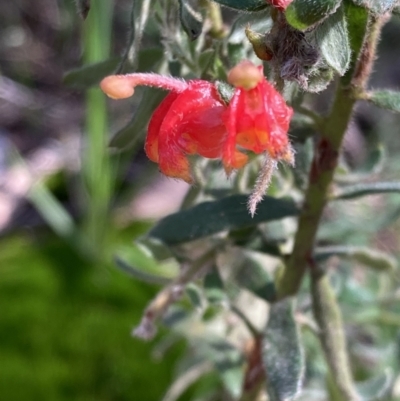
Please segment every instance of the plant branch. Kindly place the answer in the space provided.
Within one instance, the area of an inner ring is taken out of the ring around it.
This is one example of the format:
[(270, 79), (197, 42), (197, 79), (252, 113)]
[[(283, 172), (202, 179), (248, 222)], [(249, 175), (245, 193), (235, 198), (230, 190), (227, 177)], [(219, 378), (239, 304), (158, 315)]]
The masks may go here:
[(297, 231), (295, 237), (293, 250), (284, 270), (277, 281), (277, 295), (279, 299), (296, 294), (299, 288), (307, 267), (314, 263), (312, 258), (314, 243), (322, 215), (329, 198), (330, 188), (338, 161), (339, 151), (351, 117), (356, 98), (354, 94), (363, 89), (367, 82), (375, 56), (375, 50), (384, 18), (373, 20), (367, 33), (359, 53), (358, 62), (351, 85), (346, 85), (346, 77), (342, 78), (338, 85), (334, 102), (330, 113), (326, 118), (321, 128), (321, 135), (315, 151), (309, 175), (309, 183), (306, 192), (302, 212), (299, 218)]
[(214, 259), (216, 252), (216, 248), (213, 248), (206, 252), (189, 266), (185, 266), (177, 278), (171, 283), (160, 291), (150, 303), (147, 307), (141, 320), (139, 326), (134, 329), (132, 333), (135, 336), (147, 340), (152, 339), (156, 333), (155, 323), (168, 309), (171, 304), (180, 298), (187, 283), (188, 283), (206, 266), (208, 262)]

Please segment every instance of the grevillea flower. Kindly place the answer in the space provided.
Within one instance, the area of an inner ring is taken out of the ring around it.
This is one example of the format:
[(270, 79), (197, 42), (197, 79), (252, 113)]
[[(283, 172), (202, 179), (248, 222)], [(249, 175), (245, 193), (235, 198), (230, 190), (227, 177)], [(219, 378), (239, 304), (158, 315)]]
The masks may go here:
[(249, 200), (250, 213), (254, 214), (257, 203), (262, 199), (263, 194), (271, 179), (272, 173), (276, 167), (277, 161), (282, 160), (291, 164), (295, 163), (293, 153), (287, 134), (289, 127), (290, 120), (293, 114), (293, 110), (287, 106), (281, 94), (264, 78), (262, 65), (258, 67), (248, 61), (243, 61), (231, 70), (228, 75), (228, 82), (236, 88), (235, 92), (224, 115), (225, 123), (227, 127), (228, 134), (224, 142), (222, 160), (228, 175), (232, 169), (242, 167), (247, 161), (247, 155), (238, 150), (238, 146), (256, 153), (266, 153), (267, 160), (261, 172), (254, 191)]
[(196, 80), (186, 81), (179, 79), (152, 74), (142, 73), (123, 75), (117, 75), (106, 77), (100, 84), (103, 91), (109, 96), (115, 99), (122, 99), (133, 95), (135, 86), (140, 85), (154, 86), (172, 91), (164, 99), (153, 114), (148, 127), (148, 132), (145, 144), (145, 150), (149, 159), (159, 164), (161, 172), (168, 176), (185, 180), (190, 183), (192, 179), (189, 162), (187, 155), (197, 154), (209, 158), (220, 158), (223, 139), (226, 135), (226, 129), (222, 119), (222, 115), (226, 107), (213, 84), (203, 80)]
[(257, 204), (261, 199), (279, 159), (293, 164), (293, 154), (287, 135), (290, 119), (293, 113), (292, 109), (288, 107), (282, 97), (264, 77), (262, 67), (257, 67), (249, 61), (243, 61), (231, 70), (228, 75), (228, 80), (235, 88), (234, 94), (228, 106), (223, 102), (214, 84), (203, 80), (192, 80), (188, 81), (154, 74), (142, 73), (108, 76), (100, 84), (103, 91), (109, 96), (116, 99), (126, 98), (133, 95), (135, 86), (142, 85), (159, 87), (171, 91), (154, 112), (149, 124), (145, 147), (146, 154), (153, 161), (159, 164), (160, 169), (165, 175), (182, 179), (190, 183), (192, 179), (188, 155), (197, 154), (207, 158), (221, 158), (227, 174), (234, 170), (242, 167), (248, 162), (248, 156), (242, 150), (250, 150), (257, 154), (265, 153), (267, 157), (265, 165), (261, 172), (255, 189), (249, 201), (249, 209), (253, 215)]
[(236, 89), (224, 117), (228, 132), (223, 151), (223, 163), (228, 173), (232, 168), (242, 167), (247, 162), (247, 156), (237, 150), (237, 146), (250, 150), (257, 154), (267, 152), (271, 158), (277, 160), (281, 159), (293, 164), (293, 154), (289, 142), (287, 133), (293, 110), (287, 106), (283, 98), (264, 77), (262, 66), (257, 67), (249, 61), (243, 61), (231, 70), (228, 75), (228, 82), (233, 85)]

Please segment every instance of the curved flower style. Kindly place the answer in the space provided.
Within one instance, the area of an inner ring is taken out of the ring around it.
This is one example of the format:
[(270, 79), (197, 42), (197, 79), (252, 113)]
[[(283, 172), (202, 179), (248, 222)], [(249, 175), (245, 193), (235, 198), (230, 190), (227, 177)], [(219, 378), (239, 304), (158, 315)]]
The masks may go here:
[(149, 159), (159, 164), (160, 170), (167, 176), (182, 179), (190, 183), (192, 182), (189, 162), (186, 156), (196, 154), (209, 158), (220, 158), (223, 139), (226, 135), (226, 129), (222, 119), (222, 115), (226, 107), (220, 98), (214, 84), (201, 80), (186, 81), (170, 77), (166, 77), (153, 74), (136, 74), (107, 76), (100, 84), (103, 91), (109, 96), (116, 99), (126, 98), (134, 94), (134, 86), (141, 85), (154, 86), (172, 91), (164, 99), (153, 114), (148, 127), (148, 133), (145, 144), (145, 150)]
[(272, 159), (285, 161), (293, 164), (293, 153), (289, 142), (287, 133), (293, 110), (287, 106), (283, 98), (264, 77), (262, 66), (257, 67), (249, 61), (243, 61), (231, 70), (228, 75), (228, 82), (237, 88), (224, 116), (225, 123), (229, 132), (224, 144), (223, 155), (223, 163), (228, 174), (232, 169), (242, 167), (247, 161), (247, 155), (237, 150), (237, 145), (258, 154), (266, 151)]

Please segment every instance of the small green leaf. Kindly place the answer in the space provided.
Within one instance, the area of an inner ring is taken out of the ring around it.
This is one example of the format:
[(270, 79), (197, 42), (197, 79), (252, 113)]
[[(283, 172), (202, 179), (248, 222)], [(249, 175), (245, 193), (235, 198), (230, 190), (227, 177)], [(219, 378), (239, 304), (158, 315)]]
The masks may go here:
[(129, 246), (120, 247), (116, 253), (115, 260), (118, 267), (125, 272), (139, 280), (147, 282), (162, 284), (166, 284), (178, 274), (178, 265), (171, 260), (164, 263), (160, 263), (152, 257), (152, 255), (146, 251), (143, 247), (135, 243)]
[(228, 105), (232, 97), (233, 97), (234, 91), (233, 87), (226, 83), (222, 81), (216, 81), (215, 85), (220, 96), (224, 103)]
[(172, 245), (190, 241), (211, 235), (222, 231), (257, 225), (262, 222), (271, 221), (291, 216), (296, 216), (298, 213), (298, 208), (294, 201), (289, 199), (278, 199), (266, 196), (259, 205), (257, 210), (257, 214), (252, 218), (247, 209), (247, 195), (233, 195), (214, 202), (205, 202), (188, 209), (171, 215), (159, 221), (156, 226), (152, 229), (148, 235), (152, 237), (158, 238), (167, 244)]
[(327, 87), (334, 78), (334, 70), (331, 68), (325, 66), (325, 67), (318, 70), (312, 75), (309, 77), (308, 81), (307, 92), (318, 93), (327, 88)]
[(70, 87), (81, 89), (85, 89), (98, 84), (104, 77), (113, 73), (121, 61), (121, 57), (116, 57), (97, 63), (88, 65), (75, 69), (68, 71), (63, 77), (63, 83)]
[(367, 93), (367, 99), (376, 106), (385, 109), (395, 112), (400, 113), (400, 92), (396, 91), (386, 90), (380, 91), (375, 91)]
[[(123, 59), (120, 57), (114, 57), (107, 60), (97, 63), (83, 66), (79, 68), (71, 70), (63, 75), (63, 81), (64, 84), (70, 87), (78, 89), (85, 89), (97, 85), (106, 75), (114, 74)], [(155, 68), (155, 67), (161, 60), (163, 56), (163, 50), (160, 48), (150, 48), (139, 51), (139, 59), (137, 71), (140, 72), (147, 72)]]
[(198, 64), (200, 68), (201, 72), (202, 75), (206, 73), (210, 68), (215, 60), (216, 54), (216, 49), (208, 49), (201, 53), (200, 54), (198, 60)]
[(203, 25), (203, 19), (201, 13), (196, 10), (196, 6), (198, 1), (183, 0), (179, 0), (179, 15), (182, 26), (187, 34), (191, 40), (196, 40), (201, 33)]
[(320, 247), (315, 249), (315, 257), (317, 261), (322, 261), (327, 259), (332, 256), (338, 256), (342, 258), (353, 260), (374, 270), (381, 271), (393, 271), (397, 266), (396, 260), (391, 256), (384, 252), (364, 247), (346, 246), (329, 246), (325, 247)]
[(135, 92), (143, 91), (144, 93), (142, 99), (131, 120), (126, 126), (117, 132), (111, 140), (109, 146), (111, 148), (115, 151), (123, 152), (132, 149), (138, 142), (142, 138), (142, 134), (148, 123), (153, 112), (165, 96), (166, 92), (160, 90), (155, 88), (146, 87), (144, 88), (138, 88)]
[(237, 10), (244, 11), (259, 11), (264, 9), (269, 6), (268, 5), (266, 0), (212, 0), (215, 2), (221, 5), (229, 7)]
[(294, 0), (287, 8), (285, 12), (286, 18), (289, 24), (295, 28), (300, 30), (304, 30), (311, 27), (324, 19), (336, 11), (342, 0)]
[(351, 55), (350, 45), (345, 17), (343, 7), (342, 5), (335, 13), (330, 16), (316, 28), (315, 33), (316, 39), (326, 63), (342, 76), (347, 70), (349, 66)]
[[(350, 46), (352, 54), (359, 54), (364, 38), (367, 25), (368, 27), (368, 11), (364, 8), (356, 5), (351, 1), (344, 1), (344, 10), (346, 18), (348, 30), (348, 34), (350, 42)], [(343, 81), (344, 84), (349, 84), (352, 78), (354, 69), (357, 61), (357, 57), (353, 57), (350, 63), (349, 68)]]
[(345, 186), (340, 188), (336, 190), (330, 200), (341, 200), (359, 198), (357, 197), (387, 193), (400, 193), (400, 182), (377, 182), (375, 183), (364, 183), (352, 185)]
[(250, 26), (251, 30), (259, 33), (264, 34), (270, 30), (273, 24), (273, 19), (272, 21), (270, 10), (266, 9), (265, 11), (260, 12), (256, 14), (242, 14), (237, 18), (233, 24), (227, 41), (231, 44), (239, 44), (243, 45), (243, 41), (247, 40), (245, 32), (245, 27)]
[(267, 391), (271, 401), (288, 401), (296, 399), (301, 390), (304, 371), (304, 358), (299, 331), (294, 316), (294, 303), (293, 299), (289, 298), (276, 303), (272, 304), (270, 311), (270, 316), (264, 333), (263, 344), (263, 361), (266, 372), (267, 384)]
[(204, 306), (204, 300), (202, 296), (202, 292), (200, 288), (196, 284), (192, 283), (190, 283), (186, 286), (185, 290), (193, 306), (198, 309), (202, 310)]
[(388, 368), (385, 372), (364, 382), (356, 384), (357, 389), (362, 401), (379, 401), (389, 399), (393, 385), (393, 374)]

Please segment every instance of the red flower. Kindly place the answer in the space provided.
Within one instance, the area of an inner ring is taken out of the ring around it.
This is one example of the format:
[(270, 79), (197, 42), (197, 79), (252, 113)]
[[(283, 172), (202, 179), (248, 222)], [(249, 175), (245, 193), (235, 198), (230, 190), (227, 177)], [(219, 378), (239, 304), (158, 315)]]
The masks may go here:
[(262, 66), (257, 67), (249, 61), (243, 61), (231, 70), (228, 75), (228, 82), (237, 88), (223, 117), (229, 133), (224, 143), (223, 154), (223, 163), (228, 174), (232, 169), (242, 167), (247, 161), (247, 155), (238, 150), (237, 146), (250, 150), (258, 154), (265, 152), (274, 160), (283, 160), (293, 164), (293, 153), (290, 146), (287, 133), (293, 110), (287, 106), (283, 98), (264, 77)]
[(249, 205), (250, 211), (254, 215), (256, 205), (261, 199), (279, 159), (293, 164), (293, 154), (287, 134), (293, 110), (287, 106), (283, 98), (264, 77), (262, 67), (257, 67), (249, 61), (243, 61), (231, 70), (228, 75), (228, 80), (236, 89), (228, 107), (222, 100), (214, 84), (201, 80), (186, 81), (170, 77), (143, 73), (108, 76), (100, 84), (103, 91), (112, 98), (125, 98), (133, 95), (135, 86), (142, 85), (159, 87), (171, 91), (156, 109), (150, 121), (145, 146), (146, 155), (159, 165), (161, 171), (168, 176), (182, 179), (190, 183), (192, 179), (188, 155), (197, 154), (207, 158), (221, 158), (228, 174), (234, 169), (243, 167), (248, 162), (248, 157), (242, 150), (249, 150), (255, 153), (267, 153), (268, 159), (261, 173), (255, 190), (250, 198)]
[(217, 158), (221, 156), (221, 147), (223, 139), (226, 135), (226, 130), (222, 118), (226, 105), (222, 102), (214, 85), (206, 81), (200, 80), (184, 81), (179, 79), (152, 74), (139, 74), (117, 75), (106, 77), (100, 84), (103, 91), (109, 96), (117, 99), (126, 98), (134, 94), (134, 87), (138, 85), (154, 86), (172, 91), (165, 98), (154, 112), (149, 124), (145, 147), (146, 154), (153, 161), (159, 164), (160, 170), (167, 176), (182, 179), (190, 183), (192, 180), (189, 161), (187, 155), (197, 154), (209, 158)]

